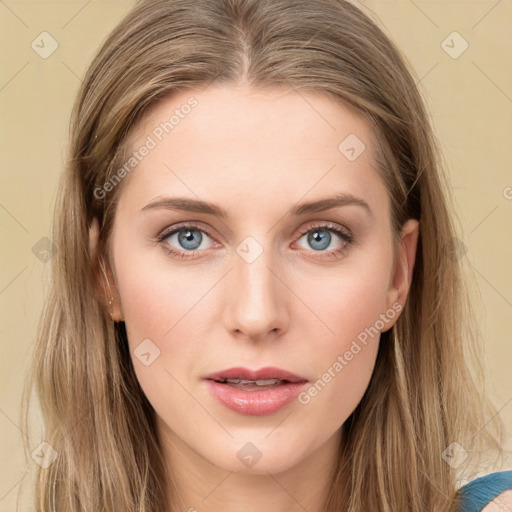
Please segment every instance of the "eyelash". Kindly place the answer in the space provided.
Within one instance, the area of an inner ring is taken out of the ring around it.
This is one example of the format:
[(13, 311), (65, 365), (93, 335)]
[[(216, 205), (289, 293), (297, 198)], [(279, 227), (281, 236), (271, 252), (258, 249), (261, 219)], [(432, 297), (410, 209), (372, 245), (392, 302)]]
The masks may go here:
[[(349, 232), (342, 229), (336, 225), (329, 223), (321, 223), (309, 227), (305, 230), (299, 232), (301, 238), (305, 235), (316, 230), (323, 230), (335, 233), (344, 243), (343, 247), (329, 251), (317, 251), (323, 256), (314, 256), (317, 258), (337, 258), (354, 242), (353, 237)], [(165, 251), (174, 256), (183, 259), (192, 259), (196, 258), (198, 253), (202, 252), (202, 250), (180, 251), (164, 241), (177, 232), (186, 230), (197, 231), (201, 232), (213, 238), (207, 231), (194, 224), (183, 224), (173, 228), (172, 230), (166, 230), (158, 236), (156, 241), (162, 244)]]

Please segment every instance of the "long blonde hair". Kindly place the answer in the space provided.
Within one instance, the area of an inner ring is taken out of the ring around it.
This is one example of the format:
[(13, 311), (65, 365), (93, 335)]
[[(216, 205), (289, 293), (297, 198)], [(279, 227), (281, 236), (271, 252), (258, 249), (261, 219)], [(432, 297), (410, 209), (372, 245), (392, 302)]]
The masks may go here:
[[(339, 463), (324, 510), (354, 512), (445, 512), (457, 510), (456, 482), (460, 474), (444, 455), (457, 443), (471, 454), (462, 467), (479, 471), (480, 454), (499, 453), (504, 434), (496, 415), (481, 390), (482, 369), (479, 360), (478, 329), (473, 320), (457, 252), (457, 232), (440, 154), (413, 72), (394, 45), (370, 17), (349, 2), (341, 0), (141, 0), (108, 36), (86, 73), (72, 113), (69, 156), (59, 186), (53, 226), (53, 241), (58, 250), (53, 258), (49, 295), (40, 322), (32, 370), (24, 395), (24, 423), (28, 429), (29, 392), (35, 387), (44, 422), (45, 440), (59, 455), (47, 469), (37, 467), (35, 510), (42, 512), (163, 512), (169, 502), (168, 488), (173, 476), (166, 474), (152, 408), (138, 384), (131, 361), (123, 322), (113, 324), (96, 289), (101, 272), (99, 257), (109, 258), (108, 243), (122, 182), (101, 199), (95, 191), (120, 169), (126, 156), (127, 136), (149, 107), (176, 91), (216, 84), (248, 84), (260, 88), (284, 85), (305, 91), (319, 91), (357, 110), (371, 125), (380, 149), (378, 157), (379, 171), (390, 194), (395, 237), (408, 217), (420, 219), (420, 236), (410, 295), (397, 325), (382, 335), (375, 370), (365, 396), (343, 426), (344, 440), (339, 451)], [(99, 256), (89, 253), (89, 228), (94, 217), (100, 224)]]

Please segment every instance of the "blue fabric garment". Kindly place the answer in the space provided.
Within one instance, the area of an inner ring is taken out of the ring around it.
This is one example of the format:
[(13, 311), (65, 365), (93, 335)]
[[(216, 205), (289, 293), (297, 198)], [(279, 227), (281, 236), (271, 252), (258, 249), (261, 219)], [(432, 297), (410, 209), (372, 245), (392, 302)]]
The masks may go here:
[(470, 482), (460, 489), (461, 503), (461, 507), (460, 512), (479, 512), (495, 498), (505, 491), (512, 489), (512, 471), (502, 471), (493, 473), (476, 479)]

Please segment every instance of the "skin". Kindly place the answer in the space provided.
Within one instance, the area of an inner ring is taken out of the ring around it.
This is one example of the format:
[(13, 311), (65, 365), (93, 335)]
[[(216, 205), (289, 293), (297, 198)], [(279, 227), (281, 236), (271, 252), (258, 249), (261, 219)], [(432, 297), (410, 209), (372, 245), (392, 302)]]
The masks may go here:
[[(404, 226), (394, 266), (389, 197), (374, 164), (373, 138), (369, 127), (357, 113), (317, 92), (298, 93), (286, 88), (256, 90), (246, 86), (213, 85), (204, 90), (184, 91), (157, 104), (131, 132), (132, 148), (139, 148), (157, 125), (194, 95), (199, 104), (124, 178), (111, 240), (111, 262), (107, 269), (108, 283), (103, 283), (108, 297), (114, 296), (113, 319), (125, 321), (134, 367), (141, 387), (156, 411), (157, 425), (167, 463), (175, 479), (181, 501), (167, 510), (234, 511), (321, 511), (326, 495), (328, 478), (337, 463), (336, 454), (342, 426), (362, 398), (374, 369), (379, 337), (375, 336), (307, 405), (296, 400), (278, 412), (262, 416), (246, 416), (228, 410), (209, 393), (202, 376), (237, 365), (253, 369), (274, 365), (316, 382), (349, 348), (360, 333), (371, 326), (394, 305), (404, 306), (409, 288), (418, 238), (418, 222), (410, 219)], [(192, 221), (204, 230), (198, 257), (186, 259), (167, 254), (165, 244), (186, 252), (176, 234), (159, 243), (156, 239), (166, 228)], [(180, 196), (212, 202), (226, 209), (230, 217), (224, 220), (212, 215), (161, 208), (141, 211), (143, 207), (165, 196)], [(295, 205), (331, 196), (336, 192), (346, 192), (366, 201), (372, 212), (355, 203), (316, 213), (289, 217), (285, 214)], [(333, 232), (320, 231), (325, 236), (332, 235), (328, 247), (315, 250), (320, 244), (300, 233), (326, 223), (351, 231), (354, 241), (348, 245)], [(367, 147), (355, 161), (349, 161), (337, 147), (350, 134), (355, 134)], [(159, 348), (161, 354), (147, 367), (133, 353), (145, 338)], [(248, 235), (259, 243), (263, 252), (250, 264), (236, 250)], [(236, 455), (250, 441), (261, 452), (261, 460), (247, 468)], [(397, 313), (381, 331), (389, 329), (399, 317)], [(325, 256), (342, 247), (339, 257)]]
[(492, 502), (485, 507), (484, 506), (483, 512), (507, 512), (512, 510), (512, 490), (508, 490), (498, 496), (498, 497), (494, 498)]

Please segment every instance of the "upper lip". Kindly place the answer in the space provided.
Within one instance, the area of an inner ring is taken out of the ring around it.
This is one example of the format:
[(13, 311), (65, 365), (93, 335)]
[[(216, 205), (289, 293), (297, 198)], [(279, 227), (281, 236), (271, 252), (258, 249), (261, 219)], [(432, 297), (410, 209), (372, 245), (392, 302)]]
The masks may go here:
[(260, 380), (279, 379), (294, 383), (307, 381), (307, 379), (282, 369), (274, 367), (264, 367), (256, 370), (252, 370), (242, 367), (235, 367), (227, 369), (204, 376), (204, 378), (210, 380), (236, 379), (237, 378), (254, 381)]

